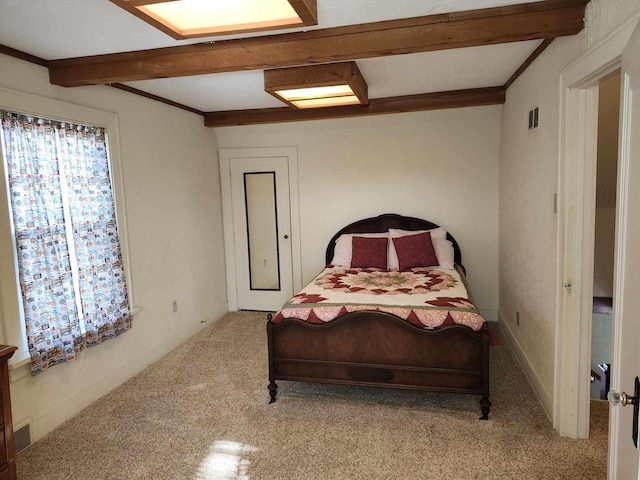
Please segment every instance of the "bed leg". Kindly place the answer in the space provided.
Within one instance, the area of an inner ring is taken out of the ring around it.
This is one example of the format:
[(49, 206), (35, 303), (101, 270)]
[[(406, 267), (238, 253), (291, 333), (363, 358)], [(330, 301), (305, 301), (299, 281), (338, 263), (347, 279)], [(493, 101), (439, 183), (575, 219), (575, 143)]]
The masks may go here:
[(274, 381), (270, 381), (268, 388), (270, 396), (270, 402), (268, 403), (274, 403), (276, 400), (277, 389), (277, 385)]
[(479, 403), (480, 403), (482, 414), (482, 416), (478, 419), (483, 420), (487, 420), (490, 418), (488, 417), (490, 410), (490, 408), (492, 404), (488, 397), (488, 396), (483, 395), (482, 398)]

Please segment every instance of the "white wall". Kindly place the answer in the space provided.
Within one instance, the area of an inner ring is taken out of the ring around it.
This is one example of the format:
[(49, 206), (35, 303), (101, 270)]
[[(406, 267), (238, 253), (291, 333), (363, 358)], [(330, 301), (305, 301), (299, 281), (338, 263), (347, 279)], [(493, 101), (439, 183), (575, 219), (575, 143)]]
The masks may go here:
[[(640, 0), (593, 0), (587, 5), (585, 30), (575, 37), (556, 39), (508, 90), (502, 116), (500, 170), (500, 319), (543, 404), (550, 414), (552, 408), (554, 373), (554, 352), (556, 327), (557, 247), (557, 231), (558, 219), (553, 210), (553, 194), (557, 191), (558, 179), (559, 101), (560, 71), (616, 28), (640, 9)], [(537, 105), (540, 109), (540, 127), (534, 131), (527, 131), (527, 111)], [(520, 326), (516, 326), (516, 312), (520, 312)]]
[(594, 274), (593, 297), (613, 298), (614, 257), (616, 208), (597, 207), (595, 219), (594, 256)]
[(216, 128), (220, 148), (298, 146), (303, 282), (308, 282), (323, 268), (327, 243), (337, 230), (356, 220), (384, 213), (398, 213), (430, 220), (447, 228), (459, 242), (474, 299), (489, 319), (495, 318), (498, 302), (497, 281), (498, 265), (497, 219), (498, 211), (498, 158), (500, 106), (471, 108), (368, 117), (236, 127)]
[[(226, 297), (220, 192), (215, 133), (204, 127), (202, 117), (141, 97), (103, 86), (66, 89), (49, 85), (47, 69), (0, 54), (0, 86), (19, 91), (117, 113), (119, 118), (121, 152), (124, 177), (132, 274), (130, 279), (136, 306), (144, 309), (134, 317), (132, 329), (118, 338), (81, 353), (78, 360), (55, 367), (33, 378), (28, 374), (28, 365), (12, 371), (11, 389), (14, 425), (19, 426), (30, 420), (33, 440), (38, 439), (89, 404), (144, 368), (203, 327), (202, 322), (215, 320), (226, 312)], [(178, 312), (173, 314), (171, 301), (178, 300)], [(0, 208), (7, 209), (6, 199), (0, 199)], [(16, 318), (1, 318), (2, 322), (13, 322)]]

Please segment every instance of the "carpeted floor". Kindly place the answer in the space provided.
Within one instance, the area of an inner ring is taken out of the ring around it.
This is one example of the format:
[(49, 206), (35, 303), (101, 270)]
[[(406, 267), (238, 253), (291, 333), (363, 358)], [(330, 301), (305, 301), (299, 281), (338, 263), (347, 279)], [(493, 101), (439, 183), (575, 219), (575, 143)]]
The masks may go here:
[(607, 404), (597, 402), (592, 405), (592, 437), (589, 441), (559, 438), (556, 434), (506, 345), (491, 347), (492, 403), (491, 420), (479, 421), (478, 396), (279, 382), (278, 402), (268, 405), (265, 314), (244, 312), (230, 314), (209, 327), (18, 455), (18, 478), (24, 480), (89, 479), (178, 479), (201, 480), (289, 479), (575, 479), (606, 479)]

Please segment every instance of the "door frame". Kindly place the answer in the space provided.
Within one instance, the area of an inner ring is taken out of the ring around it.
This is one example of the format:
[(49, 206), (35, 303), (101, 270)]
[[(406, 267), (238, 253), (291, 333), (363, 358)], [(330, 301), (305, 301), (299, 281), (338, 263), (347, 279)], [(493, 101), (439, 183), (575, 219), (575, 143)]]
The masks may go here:
[(236, 270), (232, 199), (231, 190), (231, 162), (233, 158), (257, 158), (284, 157), (288, 158), (289, 189), (292, 259), (293, 288), (295, 293), (302, 288), (300, 217), (299, 196), (297, 147), (257, 147), (253, 148), (222, 148), (218, 149), (221, 188), (226, 275), (228, 311), (238, 311), (237, 277)]
[[(589, 379), (591, 344), (591, 318), (593, 282), (593, 256), (595, 205), (598, 85), (601, 79), (620, 67), (622, 52), (640, 18), (637, 14), (561, 72), (560, 79), (559, 193), (558, 238), (557, 305), (553, 425), (560, 435), (575, 438), (587, 438), (589, 431)], [(617, 445), (610, 442), (616, 438), (614, 417), (618, 413), (613, 409), (611, 419), (609, 459), (613, 459)], [(615, 336), (620, 319), (616, 315), (614, 291), (614, 312), (612, 327), (614, 340), (613, 363), (616, 359), (618, 341)], [(622, 208), (618, 205), (616, 224), (616, 235), (625, 227), (620, 216)], [(610, 478), (615, 478), (615, 466), (610, 460), (609, 467)], [(612, 387), (619, 383), (613, 366)], [(618, 172), (618, 186), (623, 180), (624, 172)], [(616, 275), (622, 270), (616, 265)], [(572, 293), (566, 286), (571, 283)], [(624, 129), (621, 118), (620, 131)], [(615, 277), (614, 284), (621, 280)], [(616, 264), (621, 260), (616, 256)]]

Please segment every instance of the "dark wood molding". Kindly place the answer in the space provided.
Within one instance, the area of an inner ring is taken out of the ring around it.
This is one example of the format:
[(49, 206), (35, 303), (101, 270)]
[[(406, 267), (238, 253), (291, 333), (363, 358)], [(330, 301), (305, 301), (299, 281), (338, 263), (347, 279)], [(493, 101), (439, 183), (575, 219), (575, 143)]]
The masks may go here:
[(507, 81), (504, 86), (505, 92), (513, 82), (524, 72), (543, 51), (552, 43), (554, 39), (550, 38), (551, 39), (545, 39), (532, 53), (514, 73)]
[(50, 66), (47, 60), (41, 58), (21, 51), (4, 45), (0, 45), (0, 54), (3, 54), (26, 61), (35, 64), (46, 67)]
[(373, 23), (276, 35), (238, 39), (140, 51), (49, 61), (50, 80), (54, 85), (77, 86), (248, 70), (282, 67), (394, 55), (549, 38), (576, 34), (584, 28), (583, 19), (587, 0), (549, 0), (539, 2)]
[(167, 99), (126, 85), (118, 83), (109, 85), (112, 87), (131, 93), (154, 100), (174, 107), (194, 113), (199, 115), (204, 116), (204, 112), (199, 110)]
[(374, 99), (370, 99), (368, 105), (362, 105), (309, 109), (293, 109), (289, 107), (246, 110), (211, 112), (205, 112), (205, 126), (215, 127), (260, 124), (338, 118), (442, 109), (503, 104), (505, 100), (505, 92), (502, 86), (496, 87), (452, 91)]

